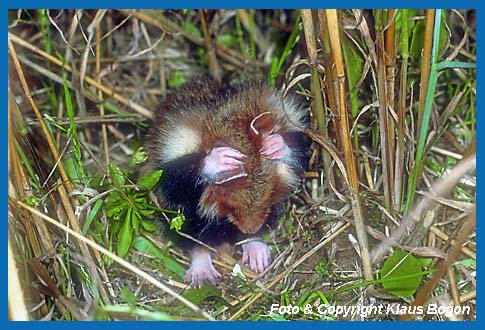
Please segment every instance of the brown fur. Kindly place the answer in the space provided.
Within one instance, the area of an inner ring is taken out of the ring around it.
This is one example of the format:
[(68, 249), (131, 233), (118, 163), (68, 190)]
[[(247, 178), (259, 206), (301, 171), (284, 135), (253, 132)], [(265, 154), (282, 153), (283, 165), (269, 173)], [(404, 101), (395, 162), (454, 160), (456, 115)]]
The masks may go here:
[[(303, 125), (285, 112), (284, 104), (273, 101), (281, 99), (276, 91), (258, 83), (242, 84), (237, 92), (228, 99), (225, 96), (225, 87), (214, 83), (196, 82), (184, 90), (171, 101), (167, 102), (168, 108), (156, 114), (155, 124), (151, 130), (151, 151), (153, 167), (165, 162), (161, 155), (170, 154), (170, 148), (186, 147), (191, 152), (201, 152), (208, 154), (212, 148), (220, 146), (229, 146), (238, 150), (248, 156), (244, 160), (244, 171), (249, 175), (220, 184), (209, 184), (203, 194), (199, 203), (200, 207), (208, 209), (216, 207), (218, 216), (229, 218), (243, 233), (256, 233), (264, 223), (270, 207), (280, 202), (291, 190), (291, 186), (287, 179), (278, 175), (277, 164), (260, 154), (263, 138), (270, 133), (282, 133), (300, 130)], [(182, 132), (190, 132), (188, 136), (197, 137), (194, 141), (170, 141), (171, 137), (176, 136), (177, 130), (182, 128)]]

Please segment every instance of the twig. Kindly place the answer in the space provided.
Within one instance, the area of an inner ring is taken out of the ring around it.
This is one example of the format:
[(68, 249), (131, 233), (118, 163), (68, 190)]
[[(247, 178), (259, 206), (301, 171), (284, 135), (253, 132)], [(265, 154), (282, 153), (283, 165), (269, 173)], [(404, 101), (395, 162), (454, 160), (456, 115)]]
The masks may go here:
[(448, 282), (449, 280), (450, 289), (452, 296), (453, 304), (456, 306), (460, 306), (459, 292), (457, 287), (456, 280), (455, 271), (453, 267), (452, 266), (447, 270)]
[(460, 296), (460, 303), (462, 303), (462, 304), (468, 301), (476, 298), (476, 290), (473, 290), (473, 291), (466, 293)]
[[(431, 232), (444, 241), (448, 241), (450, 237), (445, 233), (436, 227), (431, 225), (430, 230)], [(476, 253), (471, 250), (465, 246), (461, 246), (461, 252), (475, 260), (476, 260)], [(457, 244), (455, 240), (451, 240), (450, 243), (452, 246), (456, 246), (456, 244)]]

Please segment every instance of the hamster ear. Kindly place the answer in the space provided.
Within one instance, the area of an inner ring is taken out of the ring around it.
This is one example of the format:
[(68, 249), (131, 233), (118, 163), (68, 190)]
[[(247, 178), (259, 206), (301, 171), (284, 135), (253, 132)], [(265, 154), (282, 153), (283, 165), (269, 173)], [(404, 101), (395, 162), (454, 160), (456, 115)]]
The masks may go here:
[(269, 134), (273, 131), (275, 124), (275, 120), (274, 115), (270, 112), (264, 112), (254, 117), (250, 123), (250, 129), (253, 134), (257, 136), (266, 135), (264, 134)]

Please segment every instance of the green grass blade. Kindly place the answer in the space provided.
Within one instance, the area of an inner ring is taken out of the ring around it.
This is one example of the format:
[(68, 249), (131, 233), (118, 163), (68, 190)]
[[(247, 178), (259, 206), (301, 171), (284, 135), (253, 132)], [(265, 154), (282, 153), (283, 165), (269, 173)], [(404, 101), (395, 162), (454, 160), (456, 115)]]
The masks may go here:
[(301, 12), (298, 10), (296, 13), (295, 23), (292, 30), (291, 34), (286, 43), (284, 50), (279, 58), (276, 62), (276, 64), (272, 63), (271, 68), (268, 79), (268, 83), (272, 86), (276, 85), (275, 84), (276, 78), (278, 76), (285, 61), (298, 41), (298, 37), (302, 28), (300, 23), (301, 17)]
[(463, 62), (453, 61), (444, 61), (437, 64), (437, 69), (440, 70), (448, 68), (455, 68), (472, 69), (476, 68), (476, 64), (474, 63)]
[(413, 168), (409, 182), (408, 195), (406, 207), (406, 211), (409, 211), (413, 203), (418, 177), (420, 173), (424, 156), (424, 148), (427, 136), (427, 132), (432, 109), (432, 105), (436, 88), (438, 73), (437, 61), (440, 36), (441, 14), (441, 10), (437, 9), (435, 14), (434, 37), (432, 52), (432, 62), (428, 87), (425, 106), (421, 128), (419, 135), (415, 161), (415, 165)]
[(69, 120), (68, 136), (70, 136), (72, 140), (72, 145), (76, 162), (79, 179), (86, 183), (86, 176), (83, 165), (81, 151), (79, 142), (78, 137), (76, 124), (74, 118), (75, 118), (74, 109), (69, 89), (68, 87), (66, 75), (64, 73), (63, 79), (63, 83), (67, 115)]

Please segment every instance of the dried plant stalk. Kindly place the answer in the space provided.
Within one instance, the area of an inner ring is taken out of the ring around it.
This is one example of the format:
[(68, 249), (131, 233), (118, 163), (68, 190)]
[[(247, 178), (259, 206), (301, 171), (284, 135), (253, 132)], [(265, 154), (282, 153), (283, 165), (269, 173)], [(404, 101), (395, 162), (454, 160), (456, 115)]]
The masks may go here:
[(435, 10), (433, 9), (427, 9), (425, 16), (426, 17), (425, 24), (425, 37), (423, 49), (423, 54), (421, 72), (419, 100), (418, 120), (417, 123), (418, 126), (416, 132), (420, 133), (421, 129), (421, 125), (423, 118), (428, 88), (429, 79), (431, 70), (432, 58), (433, 37)]
[(401, 35), (402, 63), (400, 73), (400, 86), (398, 110), (397, 141), (395, 157), (394, 184), (394, 206), (395, 210), (400, 210), (402, 203), (402, 191), (404, 176), (404, 160), (405, 146), (404, 142), (405, 114), (407, 94), (406, 92), (407, 82), (408, 61), (409, 57), (408, 32), (408, 10), (401, 10)]
[[(328, 139), (327, 120), (325, 111), (325, 107), (323, 99), (321, 82), (318, 71), (317, 54), (317, 47), (316, 34), (314, 30), (314, 25), (313, 15), (311, 10), (302, 10), (302, 19), (307, 49), (310, 61), (312, 80), (311, 86), (314, 97), (314, 102), (312, 105), (312, 111), (317, 119), (317, 131), (323, 138)], [(335, 179), (333, 175), (333, 171), (331, 169), (331, 155), (321, 146), (320, 151), (322, 155), (324, 169), (324, 173), (328, 174), (328, 179), (333, 186), (335, 186)]]
[[(96, 30), (96, 58), (95, 67), (97, 79), (97, 83), (101, 84), (101, 78), (99, 74), (101, 70), (101, 45), (100, 41), (101, 35), (101, 27), (97, 25)], [(101, 134), (103, 149), (105, 160), (105, 165), (108, 166), (109, 164), (109, 147), (107, 133), (107, 127), (104, 122), (101, 126)], [(101, 118), (105, 116), (104, 105), (100, 103), (98, 107)], [(100, 90), (98, 90), (98, 95), (101, 100), (103, 97), (103, 92)]]
[[(379, 105), (379, 131), (381, 154), (382, 170), (384, 193), (385, 208), (389, 209), (392, 207), (391, 188), (391, 182), (393, 182), (391, 170), (392, 171), (391, 153), (390, 146), (391, 144), (389, 132), (391, 128), (389, 124), (388, 107), (386, 87), (386, 76), (385, 65), (386, 61), (384, 51), (384, 33), (382, 30), (376, 32), (377, 74), (378, 95)], [(380, 11), (379, 20), (379, 24), (382, 24), (382, 11)]]
[(346, 103), (344, 62), (341, 49), (337, 10), (325, 10), (327, 21), (331, 48), (335, 61), (338, 84), (338, 108), (340, 115), (340, 135), (344, 151), (344, 157), (349, 178), (349, 189), (351, 200), (357, 238), (359, 243), (365, 280), (372, 280), (373, 276), (368, 247), (367, 235), (365, 229), (363, 212), (359, 194), (359, 182), (356, 163), (353, 153), (352, 142), (350, 133)]
[(201, 27), (203, 32), (204, 37), (205, 45), (209, 59), (210, 72), (212, 77), (218, 81), (222, 80), (221, 79), (221, 71), (217, 61), (217, 58), (215, 50), (207, 22), (207, 16), (205, 10), (201, 9), (199, 11), (199, 15), (201, 23)]

